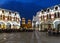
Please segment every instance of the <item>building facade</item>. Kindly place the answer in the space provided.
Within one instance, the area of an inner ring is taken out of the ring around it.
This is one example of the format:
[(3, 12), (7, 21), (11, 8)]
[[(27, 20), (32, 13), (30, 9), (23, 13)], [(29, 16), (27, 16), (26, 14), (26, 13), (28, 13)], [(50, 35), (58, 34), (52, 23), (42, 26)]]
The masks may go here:
[(54, 29), (58, 30), (56, 29), (60, 30), (60, 5), (55, 5), (55, 6), (42, 10), (38, 12), (37, 11), (36, 18), (37, 19), (39, 20), (37, 21), (36, 22), (39, 26), (39, 30), (50, 29)]
[(21, 21), (20, 16), (18, 12), (14, 12), (9, 10), (4, 9), (0, 9), (0, 29), (19, 29), (20, 27), (20, 19)]

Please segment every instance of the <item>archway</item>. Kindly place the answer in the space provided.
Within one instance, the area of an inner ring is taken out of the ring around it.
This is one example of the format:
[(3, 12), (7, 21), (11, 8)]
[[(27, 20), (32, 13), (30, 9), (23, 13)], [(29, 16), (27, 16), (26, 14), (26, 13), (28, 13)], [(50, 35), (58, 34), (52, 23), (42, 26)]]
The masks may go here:
[(7, 29), (11, 29), (11, 24), (9, 23), (7, 23), (6, 27)]
[(60, 32), (60, 24), (57, 25), (57, 30), (59, 30)]
[(5, 29), (5, 23), (4, 22), (0, 22), (0, 29)]
[(57, 30), (59, 23), (60, 25), (60, 20), (58, 19), (53, 22), (54, 26), (54, 28), (56, 28)]

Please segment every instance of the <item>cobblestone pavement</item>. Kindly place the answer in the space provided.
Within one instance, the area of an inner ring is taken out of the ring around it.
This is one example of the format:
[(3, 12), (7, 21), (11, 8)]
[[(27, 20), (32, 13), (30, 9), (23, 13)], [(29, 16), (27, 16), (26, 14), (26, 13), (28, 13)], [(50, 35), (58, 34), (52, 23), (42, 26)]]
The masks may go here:
[(0, 43), (60, 43), (60, 37), (54, 36), (49, 36), (45, 33), (47, 32), (43, 32), (36, 31), (32, 32), (24, 32), (12, 33), (0, 33)]

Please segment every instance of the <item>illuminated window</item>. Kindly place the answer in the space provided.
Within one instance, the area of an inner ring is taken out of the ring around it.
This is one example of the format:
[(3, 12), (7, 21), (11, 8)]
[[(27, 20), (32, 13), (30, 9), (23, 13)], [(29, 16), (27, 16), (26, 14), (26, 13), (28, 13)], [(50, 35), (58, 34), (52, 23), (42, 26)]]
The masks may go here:
[(12, 17), (10, 15), (10, 20), (12, 20)]
[(49, 14), (49, 19), (51, 19), (51, 14)]
[(2, 15), (0, 15), (0, 21), (2, 19)]

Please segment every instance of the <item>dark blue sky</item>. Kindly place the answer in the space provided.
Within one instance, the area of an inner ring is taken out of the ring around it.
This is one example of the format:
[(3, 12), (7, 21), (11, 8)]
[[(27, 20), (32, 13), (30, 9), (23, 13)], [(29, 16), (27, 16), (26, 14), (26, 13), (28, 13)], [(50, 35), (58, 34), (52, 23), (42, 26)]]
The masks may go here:
[(55, 5), (60, 4), (60, 0), (0, 0), (0, 8), (9, 9), (9, 10), (18, 11), (20, 13), (21, 17), (25, 17), (27, 19), (32, 19), (33, 15), (36, 15), (36, 12), (41, 11), (39, 10), (44, 9)]

